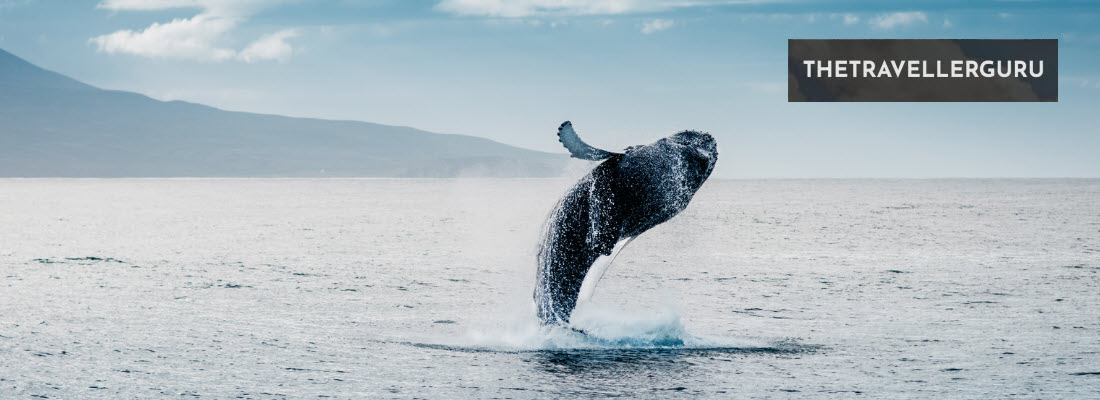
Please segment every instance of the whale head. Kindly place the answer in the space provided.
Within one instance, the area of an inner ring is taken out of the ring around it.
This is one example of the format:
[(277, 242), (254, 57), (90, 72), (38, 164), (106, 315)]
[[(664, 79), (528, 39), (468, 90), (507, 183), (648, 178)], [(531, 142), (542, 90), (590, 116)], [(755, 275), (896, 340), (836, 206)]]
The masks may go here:
[(717, 144), (713, 136), (708, 133), (690, 130), (686, 130), (669, 136), (666, 140), (677, 145), (682, 148), (687, 159), (701, 177), (701, 180), (705, 180), (712, 172), (718, 158)]

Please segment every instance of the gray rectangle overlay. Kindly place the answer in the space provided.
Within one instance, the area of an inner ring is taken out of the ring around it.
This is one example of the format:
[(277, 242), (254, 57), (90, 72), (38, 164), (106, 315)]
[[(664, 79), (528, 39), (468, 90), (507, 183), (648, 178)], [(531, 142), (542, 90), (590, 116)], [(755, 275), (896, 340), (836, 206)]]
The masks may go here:
[(788, 102), (1056, 102), (1058, 98), (1058, 40), (1053, 39), (788, 39)]

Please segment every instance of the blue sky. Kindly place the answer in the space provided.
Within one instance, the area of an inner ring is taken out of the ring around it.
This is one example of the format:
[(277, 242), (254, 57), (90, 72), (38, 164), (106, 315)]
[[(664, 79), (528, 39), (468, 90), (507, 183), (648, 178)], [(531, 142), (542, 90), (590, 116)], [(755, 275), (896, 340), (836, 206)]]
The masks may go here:
[[(406, 125), (437, 132), (476, 135), (527, 148), (561, 152), (553, 132), (567, 118), (590, 143), (613, 150), (650, 141), (682, 129), (707, 130), (717, 137), (721, 153), (717, 177), (1100, 177), (1100, 3), (1071, 1), (859, 1), (515, 0), (454, 0), (432, 1), (364, 0), (321, 1), (289, 0), (106, 0), (102, 1), (0, 0), (0, 47), (34, 63), (101, 87), (139, 92), (160, 99), (181, 99), (233, 110)], [(1060, 101), (1056, 103), (846, 103), (786, 103), (786, 40), (793, 38), (1060, 38)]]

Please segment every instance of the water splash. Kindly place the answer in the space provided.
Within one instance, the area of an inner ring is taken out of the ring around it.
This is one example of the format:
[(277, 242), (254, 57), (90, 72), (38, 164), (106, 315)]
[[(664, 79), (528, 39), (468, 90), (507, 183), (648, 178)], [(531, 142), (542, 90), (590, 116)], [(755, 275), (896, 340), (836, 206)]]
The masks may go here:
[(461, 351), (478, 351), (511, 352), (568, 350), (697, 350), (758, 351), (778, 351), (775, 344), (743, 338), (693, 335), (687, 330), (674, 306), (667, 302), (656, 312), (628, 312), (613, 306), (587, 302), (578, 307), (569, 326), (544, 326), (528, 311), (504, 320), (477, 322), (462, 336), (449, 338), (432, 343), (406, 343), (415, 346)]

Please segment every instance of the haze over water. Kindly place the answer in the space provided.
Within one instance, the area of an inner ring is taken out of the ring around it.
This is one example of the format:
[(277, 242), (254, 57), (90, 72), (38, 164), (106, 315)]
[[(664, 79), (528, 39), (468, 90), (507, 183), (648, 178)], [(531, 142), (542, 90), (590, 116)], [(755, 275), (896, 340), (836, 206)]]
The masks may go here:
[(710, 180), (683, 214), (639, 237), (622, 252), (574, 320), (592, 335), (538, 328), (530, 298), (539, 228), (553, 204), (572, 181), (551, 179), (1, 179), (0, 192), (0, 398), (133, 398), (137, 397), (286, 398), (545, 398), (581, 396), (669, 397), (1080, 398), (1100, 395), (1100, 180)]

